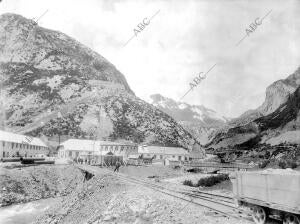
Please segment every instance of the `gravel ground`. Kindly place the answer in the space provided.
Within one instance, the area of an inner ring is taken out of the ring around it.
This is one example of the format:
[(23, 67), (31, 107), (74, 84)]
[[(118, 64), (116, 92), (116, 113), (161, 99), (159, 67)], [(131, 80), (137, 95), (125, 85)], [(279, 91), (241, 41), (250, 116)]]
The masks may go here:
[(160, 178), (161, 179), (174, 177), (178, 177), (187, 174), (181, 169), (174, 169), (168, 166), (158, 165), (152, 165), (148, 166), (122, 166), (120, 169), (120, 173), (126, 174), (132, 176), (142, 178), (146, 178), (152, 176), (152, 177), (155, 176)]
[(241, 221), (220, 216), (202, 207), (180, 200), (145, 187), (133, 184), (121, 182), (114, 174), (107, 174), (103, 169), (103, 173), (95, 176), (89, 181), (85, 183), (82, 188), (78, 188), (65, 198), (61, 205), (55, 208), (50, 210), (36, 221), (36, 224), (73, 223), (95, 224), (102, 223), (126, 223), (135, 224), (166, 223), (185, 224), (194, 223), (213, 224), (217, 223), (228, 224), (247, 224), (247, 222), (242, 220)]
[(78, 169), (71, 165), (50, 165), (28, 166), (24, 166), (8, 164), (1, 164), (0, 171), (0, 207), (18, 203), (22, 203), (36, 200), (44, 198), (63, 196), (68, 194), (74, 190), (78, 185), (82, 184), (84, 178), (82, 172)]
[[(192, 190), (196, 190), (198, 189), (203, 191), (207, 191), (213, 193), (221, 194), (229, 196), (232, 196), (232, 185), (231, 181), (225, 181), (216, 185), (212, 187), (198, 188), (194, 187), (186, 186), (182, 184), (184, 180), (191, 180), (195, 183), (200, 179), (204, 177), (211, 176), (211, 174), (195, 173), (185, 172), (181, 169), (174, 169), (170, 167), (166, 166), (159, 165), (157, 166), (135, 166), (121, 167), (120, 172), (127, 175), (145, 179), (155, 181), (159, 180), (159, 182), (167, 187), (172, 187), (173, 189)], [(157, 177), (155, 178), (148, 178), (150, 177)]]

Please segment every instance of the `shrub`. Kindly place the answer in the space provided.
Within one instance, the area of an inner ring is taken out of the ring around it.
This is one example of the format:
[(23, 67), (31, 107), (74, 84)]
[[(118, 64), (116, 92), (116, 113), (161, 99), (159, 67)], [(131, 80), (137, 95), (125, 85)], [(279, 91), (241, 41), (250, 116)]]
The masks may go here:
[(288, 168), (292, 168), (293, 169), (297, 168), (297, 166), (298, 166), (296, 162), (291, 160), (288, 160), (287, 163), (286, 167)]
[(281, 169), (285, 169), (286, 167), (286, 162), (284, 161), (279, 161), (278, 165)]
[(202, 178), (196, 183), (198, 184), (192, 184), (194, 183), (190, 180), (184, 180), (183, 185), (185, 185), (193, 187), (210, 187), (222, 182), (222, 181), (229, 180), (229, 175), (227, 174), (220, 174), (218, 175), (211, 176), (203, 178)]
[(226, 180), (229, 180), (229, 175), (227, 174), (218, 174), (220, 175), (213, 176), (202, 178), (198, 181), (197, 186), (197, 187), (201, 186), (202, 187), (210, 187), (222, 182)]
[(261, 162), (260, 162), (258, 166), (259, 166), (259, 168), (263, 169), (264, 168), (269, 164), (269, 160), (265, 160)]
[(189, 186), (194, 187), (194, 185), (192, 181), (190, 180), (184, 180), (183, 185), (185, 185)]
[(292, 169), (293, 169), (297, 168), (298, 164), (294, 161), (292, 161), (290, 165)]
[(192, 168), (185, 171), (188, 171), (186, 172), (197, 173), (201, 173), (203, 170), (200, 168)]
[(290, 168), (294, 169), (297, 168), (298, 165), (297, 164), (295, 161), (289, 160), (285, 161), (281, 160), (280, 162), (279, 160), (278, 166), (283, 169)]

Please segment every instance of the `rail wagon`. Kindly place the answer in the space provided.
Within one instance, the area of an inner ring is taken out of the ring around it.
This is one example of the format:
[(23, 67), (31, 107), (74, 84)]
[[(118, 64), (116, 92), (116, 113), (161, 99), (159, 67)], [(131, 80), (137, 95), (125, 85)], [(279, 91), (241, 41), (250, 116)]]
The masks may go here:
[(283, 170), (279, 172), (264, 171), (246, 172), (236, 172), (230, 177), (233, 184), (233, 192), (236, 203), (240, 206), (246, 206), (250, 208), (254, 222), (260, 224), (268, 223), (269, 219), (272, 218), (283, 221), (284, 224), (300, 224), (300, 172), (294, 171), (288, 172)]

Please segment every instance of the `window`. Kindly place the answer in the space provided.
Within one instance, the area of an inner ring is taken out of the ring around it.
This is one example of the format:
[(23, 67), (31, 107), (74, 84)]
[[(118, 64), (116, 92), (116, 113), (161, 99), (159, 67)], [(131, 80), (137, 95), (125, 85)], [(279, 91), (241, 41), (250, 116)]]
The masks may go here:
[(5, 145), (5, 142), (2, 142), (4, 148)]
[(14, 148), (14, 143), (12, 143), (12, 148)]
[(175, 155), (171, 156), (174, 158), (175, 158)]
[(69, 151), (69, 157), (72, 157), (72, 151)]
[(123, 151), (124, 150), (124, 146), (121, 146), (121, 151)]
[(163, 157), (164, 156), (160, 155), (160, 159), (163, 159)]
[(76, 152), (76, 157), (79, 157), (79, 152)]
[(117, 152), (118, 149), (118, 146), (115, 146)]
[(180, 157), (179, 155), (178, 160), (181, 160), (181, 156)]

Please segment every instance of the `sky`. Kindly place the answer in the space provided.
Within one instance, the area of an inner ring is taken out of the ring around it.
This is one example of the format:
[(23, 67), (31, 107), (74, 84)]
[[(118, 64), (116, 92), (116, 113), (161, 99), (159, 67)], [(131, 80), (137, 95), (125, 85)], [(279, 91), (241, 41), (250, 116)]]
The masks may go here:
[[(150, 1), (143, 0), (1, 0), (0, 5), (0, 14), (10, 12), (20, 14), (28, 18), (38, 18), (47, 10), (46, 14), (38, 21), (39, 25), (51, 29), (58, 30), (76, 39), (91, 48), (110, 61), (126, 78), (131, 88), (137, 96), (149, 102), (149, 95), (158, 93), (174, 100), (196, 105), (203, 105), (214, 110), (221, 115), (229, 117), (236, 117), (249, 109), (257, 108), (264, 101), (266, 88), (275, 81), (286, 78), (298, 68), (300, 60), (300, 53), (296, 50), (300, 45), (299, 30), (300, 20), (299, 14), (300, 8), (300, 1), (296, 0), (157, 0)], [(190, 84), (201, 72), (205, 73), (214, 66), (200, 83), (182, 98), (185, 93), (190, 89)], [(251, 23), (259, 22), (265, 16), (261, 24), (253, 28), (249, 27)], [(143, 29), (138, 28), (138, 23), (146, 23)], [(237, 45), (244, 36), (245, 38)]]

